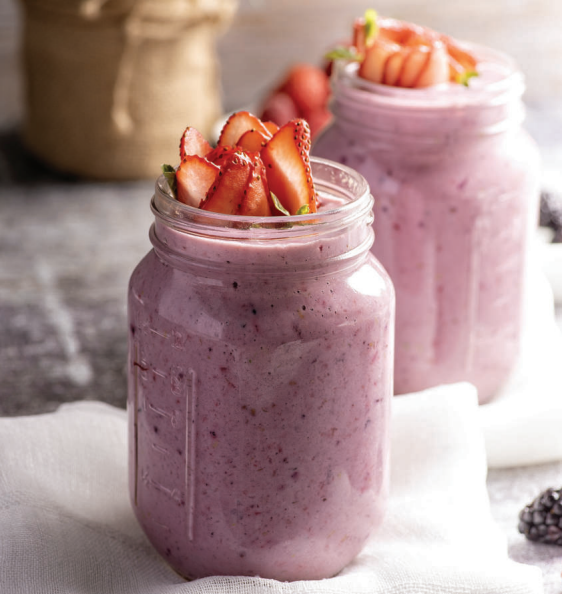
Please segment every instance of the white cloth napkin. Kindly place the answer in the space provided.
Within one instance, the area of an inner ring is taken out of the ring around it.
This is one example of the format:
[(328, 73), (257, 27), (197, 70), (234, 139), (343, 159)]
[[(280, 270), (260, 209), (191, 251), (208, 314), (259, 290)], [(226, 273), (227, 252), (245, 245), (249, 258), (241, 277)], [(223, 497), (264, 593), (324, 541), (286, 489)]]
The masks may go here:
[(480, 407), (479, 414), (485, 438), (489, 468), (520, 466), (562, 460), (562, 334), (555, 321), (552, 289), (537, 264), (531, 270), (527, 285), (527, 303), (520, 362), (509, 382), (495, 399), (487, 405)]
[(0, 593), (7, 594), (244, 594), (248, 593), (289, 594), (297, 593), (480, 594), (522, 594), (543, 592), (540, 570), (508, 560), (505, 541), (491, 518), (485, 481), (486, 461), (475, 390), (469, 384), (456, 384), (393, 400), (391, 497), (388, 513), (382, 527), (354, 562), (336, 577), (319, 581), (284, 583), (258, 578), (216, 577), (187, 582), (178, 577), (152, 549), (137, 524), (129, 504), (127, 488), (126, 423), (125, 412), (100, 403), (79, 403), (63, 406), (58, 412), (34, 417), (0, 418)]

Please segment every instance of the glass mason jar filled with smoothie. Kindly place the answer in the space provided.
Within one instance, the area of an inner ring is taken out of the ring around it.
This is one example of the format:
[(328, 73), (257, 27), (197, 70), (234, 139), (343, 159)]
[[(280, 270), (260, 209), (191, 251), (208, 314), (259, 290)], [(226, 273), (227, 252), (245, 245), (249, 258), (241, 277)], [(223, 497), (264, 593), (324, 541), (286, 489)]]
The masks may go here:
[(130, 459), (130, 495), (136, 516), (153, 545), (175, 570), (187, 579), (213, 575), (255, 575), (282, 580), (319, 579), (334, 575), (355, 557), (382, 519), (388, 487), (389, 410), (392, 388), (394, 292), (389, 278), (372, 254), (372, 198), (365, 180), (349, 168), (318, 159), (310, 163), (320, 202), (317, 212), (287, 217), (248, 217), (204, 211), (173, 199), (164, 178), (160, 178), (151, 204), (156, 220), (149, 233), (154, 249), (142, 260), (131, 277), (129, 296), (130, 347), (129, 370)]
[[(351, 166), (367, 179), (375, 199), (375, 243), (372, 250), (391, 276), (396, 292), (396, 332), (395, 393), (400, 394), (458, 381), (469, 381), (478, 387), (480, 403), (488, 402), (505, 382), (516, 364), (519, 350), (526, 265), (529, 239), (536, 220), (540, 162), (535, 144), (521, 127), (524, 114), (522, 101), (523, 77), (509, 57), (486, 48), (458, 42), (408, 23), (385, 19), (379, 22), (383, 57), (377, 63), (338, 63), (333, 78), (333, 124), (315, 143), (311, 153)], [(437, 81), (428, 80), (438, 60), (431, 45), (432, 39), (452, 72), (436, 73)], [(408, 68), (417, 60), (419, 87)], [(419, 42), (415, 35), (422, 37), (421, 57), (411, 48)], [(377, 42), (366, 48), (360, 48), (366, 56)], [(401, 67), (402, 81), (396, 73)], [(391, 41), (384, 38), (387, 29)], [(371, 80), (362, 77), (364, 70)]]

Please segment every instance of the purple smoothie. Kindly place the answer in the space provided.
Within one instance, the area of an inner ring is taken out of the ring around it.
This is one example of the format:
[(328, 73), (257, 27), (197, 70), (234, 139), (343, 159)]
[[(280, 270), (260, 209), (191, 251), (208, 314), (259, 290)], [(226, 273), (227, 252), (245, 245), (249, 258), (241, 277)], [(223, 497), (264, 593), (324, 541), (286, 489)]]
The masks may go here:
[(321, 136), (312, 148), (312, 154), (352, 166), (368, 180), (375, 199), (375, 243), (372, 250), (391, 276), (396, 292), (396, 337), (395, 392), (399, 394), (457, 381), (470, 381), (477, 386), (481, 403), (491, 399), (508, 377), (518, 358), (528, 240), (536, 220), (539, 177), (538, 151), (521, 127), (523, 78), (508, 57), (480, 47), (470, 46), (479, 59), (479, 77), (471, 79), (469, 88), (453, 83), (422, 89), (402, 89), (359, 80), (352, 65), (338, 71), (334, 81), (334, 125)]
[(254, 219), (205, 213), (173, 201), (158, 184), (152, 206), (157, 220), (150, 233), (154, 247), (131, 276), (129, 299), (130, 339), (129, 389), (131, 498), (136, 515), (155, 548), (182, 575), (189, 578), (220, 574), (255, 575), (283, 580), (320, 579), (336, 574), (355, 556), (382, 519), (388, 487), (389, 404), (392, 393), (393, 327), (393, 289), (387, 275), (369, 251), (373, 236), (369, 223), (372, 202), (366, 184), (355, 173), (319, 162), (312, 165), (317, 186), (341, 204), (332, 210), (326, 197), (322, 213), (292, 218), (308, 224), (282, 225), (279, 218), (259, 219), (267, 227), (257, 228)]

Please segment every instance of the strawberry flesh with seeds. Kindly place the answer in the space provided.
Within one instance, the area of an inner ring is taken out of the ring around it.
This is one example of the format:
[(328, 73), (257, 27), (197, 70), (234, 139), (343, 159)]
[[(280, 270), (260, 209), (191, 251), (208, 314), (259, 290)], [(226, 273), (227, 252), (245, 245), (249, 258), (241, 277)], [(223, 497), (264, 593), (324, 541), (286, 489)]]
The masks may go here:
[(171, 184), (170, 188), (180, 202), (209, 211), (231, 215), (255, 217), (294, 215), (317, 211), (317, 197), (312, 177), (309, 157), (311, 142), (310, 127), (304, 119), (294, 118), (280, 128), (272, 122), (263, 122), (248, 112), (238, 112), (229, 118), (220, 134), (219, 145), (213, 150), (198, 131), (189, 127), (185, 130), (180, 143), (181, 162), (174, 175), (174, 168), (169, 165), (163, 165), (164, 174)]
[(272, 212), (270, 206), (270, 193), (267, 181), (265, 165), (257, 155), (253, 158), (254, 166), (245, 193), (241, 208), (239, 214), (245, 216), (271, 216)]
[(220, 167), (225, 161), (228, 158), (233, 154), (240, 151), (239, 147), (233, 146), (218, 146), (208, 153), (205, 158), (209, 161), (219, 166)]
[(258, 154), (245, 152), (240, 149), (225, 156), (218, 175), (209, 191), (205, 200), (200, 206), (203, 210), (232, 215), (267, 216), (271, 215), (268, 199), (269, 192), (263, 175), (265, 168)]
[(212, 149), (212, 147), (198, 130), (192, 127), (187, 127), (182, 136), (180, 142), (180, 159), (182, 160), (189, 155), (196, 155), (200, 157), (205, 157)]
[(259, 118), (246, 111), (241, 111), (235, 113), (228, 119), (221, 132), (218, 141), (219, 146), (230, 146), (235, 145), (243, 134), (248, 131), (253, 129), (262, 132), (268, 139), (271, 135)]
[(197, 155), (188, 155), (183, 158), (176, 172), (177, 194), (178, 201), (194, 207), (200, 207), (201, 202), (205, 199), (207, 193), (213, 184), (220, 170), (218, 166)]
[(260, 152), (263, 147), (271, 137), (271, 135), (266, 135), (262, 132), (254, 129), (244, 132), (236, 144), (237, 146), (245, 150), (245, 151)]
[(274, 193), (285, 209), (292, 215), (296, 214), (303, 206), (308, 206), (310, 212), (316, 212), (316, 194), (310, 168), (309, 156), (310, 148), (310, 129), (305, 120), (297, 119), (289, 122), (279, 129), (261, 150), (261, 158), (266, 168), (269, 187), (270, 191)]
[(279, 129), (279, 127), (275, 122), (271, 121), (267, 121), (263, 122), (263, 124), (270, 133), (270, 135), (274, 135)]

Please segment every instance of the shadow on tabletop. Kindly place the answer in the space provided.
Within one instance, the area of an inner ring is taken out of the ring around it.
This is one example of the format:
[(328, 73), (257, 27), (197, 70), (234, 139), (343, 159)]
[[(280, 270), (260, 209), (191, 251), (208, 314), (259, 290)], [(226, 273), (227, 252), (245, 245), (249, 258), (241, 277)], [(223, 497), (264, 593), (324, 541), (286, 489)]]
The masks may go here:
[(18, 129), (0, 132), (0, 186), (13, 186), (47, 184), (76, 183), (81, 181), (78, 177), (62, 173), (51, 168), (28, 151), (23, 143)]

